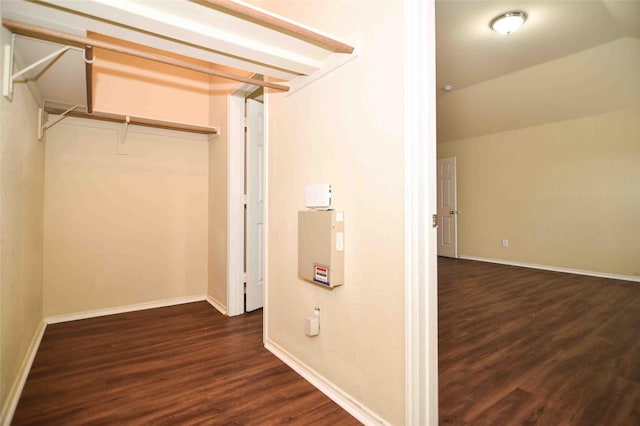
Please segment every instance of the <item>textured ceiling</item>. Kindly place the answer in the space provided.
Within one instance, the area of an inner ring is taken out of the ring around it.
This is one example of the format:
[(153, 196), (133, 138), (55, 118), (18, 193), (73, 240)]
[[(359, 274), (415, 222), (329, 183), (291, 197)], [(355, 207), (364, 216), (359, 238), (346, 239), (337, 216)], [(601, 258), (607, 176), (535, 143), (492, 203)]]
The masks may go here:
[[(439, 143), (614, 111), (619, 109), (640, 107), (640, 0), (610, 1), (471, 1), (441, 0), (436, 2), (437, 42), (437, 130)], [(487, 26), (493, 18), (511, 9), (524, 11), (530, 16), (521, 30), (508, 36), (498, 35)], [(453, 90), (447, 93), (441, 89), (446, 85), (453, 85)]]
[[(574, 1), (568, 0), (536, 1), (440, 0), (436, 2), (437, 50), (437, 86), (451, 85), (457, 90), (541, 63), (549, 61), (627, 36), (640, 37), (640, 0), (608, 1)], [(511, 10), (526, 11), (529, 19), (519, 31), (507, 36), (497, 34), (489, 28), (489, 23), (494, 17)]]

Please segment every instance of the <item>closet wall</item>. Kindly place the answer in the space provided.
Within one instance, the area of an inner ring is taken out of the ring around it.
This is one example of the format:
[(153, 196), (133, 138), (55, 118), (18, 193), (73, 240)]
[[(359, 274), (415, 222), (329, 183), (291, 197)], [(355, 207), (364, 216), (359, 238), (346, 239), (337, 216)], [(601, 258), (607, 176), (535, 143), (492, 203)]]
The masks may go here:
[(119, 146), (123, 125), (84, 119), (67, 118), (47, 131), (46, 150), (44, 220), (44, 316), (76, 313), (188, 297), (203, 297), (207, 291), (207, 277), (208, 141), (206, 136), (142, 127), (130, 126), (124, 146)]
[[(208, 75), (110, 51), (97, 48), (93, 50), (95, 55), (94, 72), (94, 109), (101, 111), (112, 112), (205, 126), (217, 124), (210, 122), (209, 99), (210, 79)], [(130, 48), (183, 60), (187, 60), (181, 56), (97, 34), (89, 34), (91, 38)], [(208, 64), (194, 59), (187, 59), (190, 63), (203, 66)]]
[[(14, 87), (13, 102), (1, 96), (0, 151), (0, 341), (0, 403), (4, 417), (9, 399), (28, 351), (42, 330), (42, 239), (44, 172), (44, 144), (37, 140), (37, 102), (27, 85), (19, 82)], [(2, 27), (2, 45), (10, 39), (10, 33)]]
[[(226, 214), (226, 183), (218, 179), (223, 172), (226, 180), (226, 155), (221, 160), (214, 154), (219, 139), (196, 134), (130, 126), (124, 148), (128, 155), (118, 155), (118, 145), (123, 125), (89, 120), (66, 119), (48, 131), (45, 212), (45, 268), (44, 291), (45, 315), (60, 315), (168, 300), (174, 301), (202, 298), (212, 289), (221, 288), (214, 297), (226, 306), (226, 222), (221, 222), (219, 215)], [(226, 119), (212, 116), (210, 101), (211, 79), (206, 75), (116, 53), (95, 49), (95, 110), (121, 113), (200, 125), (216, 125)], [(154, 53), (154, 49), (117, 41), (117, 43)], [(110, 38), (93, 34), (90, 36), (114, 43)], [(210, 285), (211, 280), (221, 286)]]

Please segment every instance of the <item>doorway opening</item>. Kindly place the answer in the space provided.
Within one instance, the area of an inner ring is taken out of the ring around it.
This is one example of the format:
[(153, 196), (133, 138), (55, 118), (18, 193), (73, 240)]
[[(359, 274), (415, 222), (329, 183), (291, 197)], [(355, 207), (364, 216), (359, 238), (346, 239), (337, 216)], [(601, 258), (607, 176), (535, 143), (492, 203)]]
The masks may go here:
[(228, 194), (227, 277), (227, 312), (229, 316), (239, 315), (262, 308), (264, 302), (265, 260), (265, 230), (264, 225), (266, 193), (266, 128), (265, 124), (266, 110), (265, 105), (266, 97), (263, 90), (250, 85), (243, 85), (236, 89), (228, 98)]
[(245, 173), (244, 185), (245, 191), (244, 216), (245, 233), (244, 244), (244, 274), (245, 278), (244, 311), (249, 312), (262, 308), (264, 301), (264, 232), (265, 156), (264, 119), (263, 89), (259, 88), (245, 99), (245, 145), (244, 167)]
[(457, 210), (456, 167), (456, 157), (440, 158), (437, 161), (437, 219), (438, 226), (437, 231), (437, 252), (438, 256), (458, 258), (457, 237), (458, 233), (457, 224), (457, 216), (460, 212)]

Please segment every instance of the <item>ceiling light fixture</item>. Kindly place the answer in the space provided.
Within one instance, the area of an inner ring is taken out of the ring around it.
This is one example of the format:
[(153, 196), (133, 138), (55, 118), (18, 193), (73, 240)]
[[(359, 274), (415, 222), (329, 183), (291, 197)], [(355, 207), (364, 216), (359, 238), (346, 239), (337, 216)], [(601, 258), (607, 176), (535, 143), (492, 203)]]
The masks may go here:
[(491, 21), (490, 26), (493, 30), (501, 34), (507, 35), (519, 29), (527, 19), (527, 14), (523, 12), (507, 12), (495, 18)]

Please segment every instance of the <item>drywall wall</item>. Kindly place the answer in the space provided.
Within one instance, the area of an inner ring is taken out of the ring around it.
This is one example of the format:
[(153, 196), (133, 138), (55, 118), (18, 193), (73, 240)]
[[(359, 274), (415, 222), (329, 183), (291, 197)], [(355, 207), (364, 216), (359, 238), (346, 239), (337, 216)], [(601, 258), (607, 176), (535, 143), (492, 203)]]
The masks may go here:
[(209, 142), (208, 158), (209, 162), (208, 179), (208, 224), (209, 228), (208, 245), (208, 294), (218, 304), (226, 310), (228, 305), (227, 298), (227, 253), (228, 199), (227, 195), (228, 175), (228, 104), (226, 92), (212, 92), (210, 99), (210, 110), (221, 133)]
[(490, 134), (557, 121), (590, 116), (640, 106), (640, 39), (627, 37), (574, 54), (538, 65), (472, 86), (447, 93), (441, 91), (438, 100), (438, 143)]
[[(68, 314), (190, 296), (204, 296), (207, 290), (208, 178), (208, 141), (206, 136), (129, 125), (124, 147), (118, 148), (123, 125), (92, 120), (67, 118), (47, 131), (45, 177), (44, 230), (44, 316)], [(128, 155), (118, 155), (118, 149), (125, 150)]]
[[(402, 2), (385, 1), (379, 2), (268, 1), (260, 3), (265, 8), (359, 45), (362, 50), (358, 58), (294, 94), (267, 93), (268, 124), (267, 293), (267, 340), (280, 347), (380, 418), (394, 425), (404, 424), (404, 208), (403, 90), (403, 7)], [(331, 290), (301, 280), (297, 273), (297, 213), (304, 208), (304, 187), (316, 183), (332, 183), (333, 207), (345, 213), (345, 285)], [(309, 338), (304, 333), (304, 318), (312, 316), (316, 306), (322, 310), (320, 336)]]
[[(208, 75), (114, 52), (96, 48), (94, 52), (95, 56), (94, 73), (94, 106), (96, 110), (199, 125), (210, 125), (209, 100), (210, 79)], [(209, 66), (205, 62), (189, 59), (155, 49), (92, 33), (90, 37), (100, 40), (174, 58), (186, 60), (202, 66)]]
[[(640, 276), (640, 135), (640, 107), (440, 144), (437, 152), (440, 158), (452, 156), (457, 157), (458, 219), (459, 255), (473, 256), (632, 276)], [(501, 239), (509, 239), (509, 248), (501, 248)]]
[[(44, 144), (37, 140), (37, 102), (25, 83), (15, 83), (13, 101), (1, 98), (0, 155), (0, 300), (0, 399), (3, 418), (6, 413), (8, 398), (14, 389), (15, 383), (32, 341), (42, 323), (42, 258), (43, 254), (42, 237), (44, 174)], [(10, 34), (2, 27), (2, 41), (9, 40)]]

